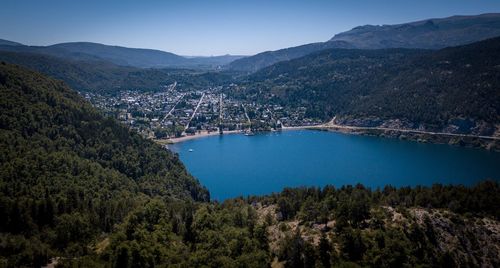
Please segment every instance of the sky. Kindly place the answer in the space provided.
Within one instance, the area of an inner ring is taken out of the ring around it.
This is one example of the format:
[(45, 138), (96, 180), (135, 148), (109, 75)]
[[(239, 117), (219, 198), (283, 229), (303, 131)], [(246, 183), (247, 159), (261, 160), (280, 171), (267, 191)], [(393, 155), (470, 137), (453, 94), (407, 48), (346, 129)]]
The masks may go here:
[(301, 0), (250, 0), (246, 1), (234, 0), (142, 0), (30, 0), (1, 0), (0, 7), (0, 38), (18, 42), (29, 45), (47, 45), (65, 42), (85, 41), (130, 47), (158, 49), (186, 56), (205, 56), (231, 54), (236, 55), (250, 55), (269, 50), (274, 50), (309, 43), (326, 41), (336, 34), (360, 25), (396, 24), (418, 20), (456, 15), (473, 15), (485, 13), (500, 12), (500, 0)]

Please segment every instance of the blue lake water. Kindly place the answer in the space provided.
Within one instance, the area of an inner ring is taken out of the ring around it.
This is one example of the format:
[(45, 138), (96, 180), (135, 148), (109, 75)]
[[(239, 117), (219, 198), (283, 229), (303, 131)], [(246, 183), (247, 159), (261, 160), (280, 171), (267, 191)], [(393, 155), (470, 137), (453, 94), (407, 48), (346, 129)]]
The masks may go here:
[(172, 151), (177, 152), (189, 171), (209, 189), (212, 199), (222, 200), (243, 195), (264, 194), (281, 191), (285, 187), (308, 186), (323, 186), (327, 184), (338, 186), (360, 183), (373, 189), (389, 184), (396, 186), (431, 185), (435, 183), (472, 185), (483, 179), (500, 180), (500, 153), (477, 149), (472, 149), (436, 144), (425, 144), (401, 140), (318, 131), (298, 130), (245, 136), (240, 134), (207, 137), (170, 145)]

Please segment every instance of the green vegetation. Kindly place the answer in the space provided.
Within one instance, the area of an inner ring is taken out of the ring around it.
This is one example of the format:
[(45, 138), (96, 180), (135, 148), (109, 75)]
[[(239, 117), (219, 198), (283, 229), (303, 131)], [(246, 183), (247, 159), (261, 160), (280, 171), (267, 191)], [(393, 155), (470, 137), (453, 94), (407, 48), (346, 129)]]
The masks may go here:
[(369, 25), (359, 26), (345, 32), (339, 33), (326, 42), (314, 43), (272, 51), (268, 51), (244, 58), (235, 60), (227, 65), (229, 69), (247, 72), (254, 72), (282, 61), (287, 61), (308, 55), (325, 49), (340, 48), (374, 49), (397, 48), (437, 49), (471, 43), (499, 36), (500, 31), (498, 26), (500, 15), (492, 13), (474, 16), (458, 16), (392, 25)]
[(88, 91), (103, 94), (112, 94), (122, 90), (131, 90), (154, 91), (160, 90), (162, 86), (166, 86), (177, 81), (180, 86), (186, 88), (203, 88), (211, 86), (219, 85), (231, 80), (230, 76), (223, 74), (214, 72), (198, 71), (183, 69), (144, 69), (133, 67), (121, 66), (99, 59), (74, 60), (33, 53), (0, 51), (0, 60), (10, 63), (19, 65), (42, 73), (54, 78), (62, 80), (74, 89), (83, 92)]
[(283, 106), (303, 106), (307, 108), (306, 117), (319, 118), (327, 121), (337, 115), (337, 122), (351, 125), (370, 126), (379, 126), (392, 120), (395, 127), (418, 128), (433, 131), (440, 131), (486, 135), (493, 135), (499, 122), (500, 106), (500, 77), (498, 69), (500, 58), (500, 37), (460, 47), (448, 48), (436, 51), (401, 49), (371, 50), (349, 50), (337, 49), (321, 51), (298, 59), (282, 62), (263, 69), (248, 77), (242, 86), (231, 92), (235, 96), (261, 102), (277, 103)]
[(0, 68), (0, 228), (0, 267), (40, 267), (56, 257), (59, 267), (268, 267), (272, 265), (289, 267), (370, 266), (392, 267), (415, 266), (499, 266), (500, 224), (500, 184), (488, 180), (473, 187), (435, 185), (431, 187), (368, 189), (362, 186), (286, 189), (281, 193), (266, 196), (230, 199), (221, 203), (209, 202), (209, 192), (189, 175), (176, 155), (141, 137), (112, 119), (103, 117), (77, 94), (60, 82), (2, 62)]
[(0, 224), (2, 255), (9, 256), (9, 266), (38, 265), (46, 263), (48, 256), (81, 256), (88, 253), (88, 243), (104, 232), (109, 232), (131, 212), (153, 198), (160, 198), (164, 200), (208, 201), (209, 197), (207, 190), (188, 174), (177, 156), (132, 132), (114, 120), (104, 118), (76, 93), (59, 82), (2, 62), (0, 66), (0, 214), (2, 218)]
[[(492, 226), (483, 218), (500, 219), (500, 186), (497, 182), (487, 181), (470, 188), (461, 186), (403, 187), (398, 189), (389, 186), (373, 191), (360, 185), (343, 187), (338, 189), (334, 187), (285, 189), (280, 193), (262, 197), (249, 197), (246, 201), (250, 204), (254, 204), (267, 223), (272, 246), (271, 251), (286, 267), (327, 267), (334, 266), (409, 267), (464, 266), (499, 265), (498, 251), (493, 249), (500, 241), (497, 237), (490, 238), (488, 234), (492, 231), (498, 231), (500, 226), (497, 221)], [(484, 246), (485, 251), (473, 250), (469, 243)], [(456, 236), (462, 244), (446, 240), (448, 236)]]
[(0, 50), (16, 52), (32, 53), (58, 57), (59, 59), (82, 61), (104, 61), (121, 66), (128, 66), (142, 68), (187, 68), (194, 69), (213, 70), (234, 60), (242, 58), (242, 56), (225, 55), (221, 56), (199, 57), (185, 57), (163, 51), (151, 49), (131, 48), (117, 46), (113, 46), (89, 42), (77, 42), (61, 43), (48, 46), (29, 46), (6, 40), (0, 40)]

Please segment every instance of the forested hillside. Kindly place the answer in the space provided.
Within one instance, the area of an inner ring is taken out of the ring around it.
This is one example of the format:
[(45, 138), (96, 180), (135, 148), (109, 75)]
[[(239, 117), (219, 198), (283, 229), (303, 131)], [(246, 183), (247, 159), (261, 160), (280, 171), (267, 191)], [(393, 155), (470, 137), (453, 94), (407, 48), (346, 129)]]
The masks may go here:
[(0, 39), (0, 50), (5, 51), (25, 53), (32, 53), (50, 56), (65, 60), (80, 61), (85, 60), (104, 61), (112, 63), (116, 65), (143, 68), (184, 68), (207, 69), (215, 69), (236, 59), (242, 58), (244, 56), (224, 55), (220, 56), (198, 57), (184, 57), (172, 53), (159, 50), (150, 49), (132, 48), (117, 46), (106, 45), (98, 43), (86, 42), (79, 42), (61, 43), (48, 46), (29, 46), (14, 42)]
[(272, 264), (281, 267), (379, 266), (384, 267), (423, 266), (498, 266), (500, 235), (500, 188), (497, 182), (487, 181), (472, 187), (435, 185), (431, 187), (367, 189), (361, 185), (341, 187), (285, 189), (282, 193), (259, 197), (240, 198), (219, 202), (209, 202), (209, 192), (187, 173), (177, 156), (130, 131), (112, 119), (104, 118), (75, 92), (60, 82), (22, 68), (1, 62), (0, 67), (0, 240), (0, 266), (5, 267), (39, 267), (51, 262), (64, 267), (268, 267)]
[(1, 62), (0, 68), (0, 214), (2, 219), (0, 223), (0, 256), (7, 257), (10, 266), (46, 264), (48, 256), (75, 256), (86, 254), (88, 243), (104, 232), (109, 232), (132, 211), (140, 207), (149, 199), (158, 198), (165, 200), (206, 201), (210, 199), (207, 190), (188, 174), (177, 156), (130, 131), (113, 119), (104, 118), (88, 103), (61, 82), (46, 78), (39, 74)]
[(274, 64), (278, 62), (290, 60), (305, 56), (311, 53), (327, 49), (340, 48), (354, 48), (354, 46), (344, 41), (332, 41), (330, 42), (323, 42), (307, 44), (299, 46), (281, 49), (280, 50), (263, 52), (252, 56), (234, 60), (227, 65), (227, 69), (234, 71), (237, 71), (251, 73), (263, 68)]
[(472, 16), (457, 16), (391, 25), (369, 25), (359, 26), (347, 31), (339, 33), (326, 42), (314, 43), (272, 51), (267, 51), (228, 63), (228, 68), (235, 70), (247, 72), (253, 72), (276, 63), (302, 57), (311, 53), (327, 49), (340, 48), (374, 49), (395, 48), (441, 49), (446, 47), (462, 45), (500, 36), (500, 14), (495, 13)]
[(112, 63), (100, 60), (81, 60), (81, 61), (62, 59), (57, 57), (33, 53), (0, 51), (0, 60), (10, 63), (17, 64), (37, 71), (57, 79), (63, 80), (74, 89), (81, 91), (89, 91), (104, 94), (114, 93), (121, 90), (145, 90), (149, 91), (160, 90), (162, 86), (170, 84), (176, 81), (184, 87), (198, 88), (211, 86), (223, 83), (230, 80), (230, 76), (222, 74), (210, 72), (179, 69), (143, 69), (132, 67), (119, 66)]
[(437, 18), (392, 25), (367, 25), (355, 27), (351, 30), (337, 34), (329, 41), (343, 41), (353, 45), (353, 47), (361, 49), (403, 48), (439, 49), (452, 46), (463, 45), (483, 40), (500, 36), (500, 13), (489, 13), (485, 14), (468, 16), (453, 16), (445, 18)]
[(497, 126), (500, 121), (500, 37), (464, 46), (449, 48), (437, 51), (400, 49), (370, 50), (327, 50), (290, 61), (282, 62), (266, 68), (248, 77), (242, 86), (233, 92), (236, 96), (287, 105), (307, 107), (306, 116), (328, 120), (337, 115), (337, 122), (362, 126), (382, 126), (485, 135), (498, 135)]
[(500, 189), (497, 182), (484, 182), (472, 187), (434, 185), (430, 187), (405, 187), (398, 189), (388, 186), (383, 189), (370, 190), (359, 184), (355, 186), (312, 188), (284, 189), (281, 193), (263, 197), (251, 197), (246, 200), (255, 207), (260, 220), (266, 225), (271, 254), (275, 256), (274, 262), (285, 267), (497, 267), (500, 263), (499, 257), (500, 249), (499, 199)]

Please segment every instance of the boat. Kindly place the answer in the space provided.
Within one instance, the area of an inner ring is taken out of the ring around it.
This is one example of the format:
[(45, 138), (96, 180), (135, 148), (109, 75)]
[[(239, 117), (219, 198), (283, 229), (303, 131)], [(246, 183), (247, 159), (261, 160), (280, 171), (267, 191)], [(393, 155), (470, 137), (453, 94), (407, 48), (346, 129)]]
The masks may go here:
[(254, 136), (255, 135), (254, 132), (253, 133), (250, 129), (249, 131), (245, 131), (245, 134), (243, 135), (248, 136)]
[(192, 149), (187, 150), (190, 152), (191, 152), (195, 151)]

